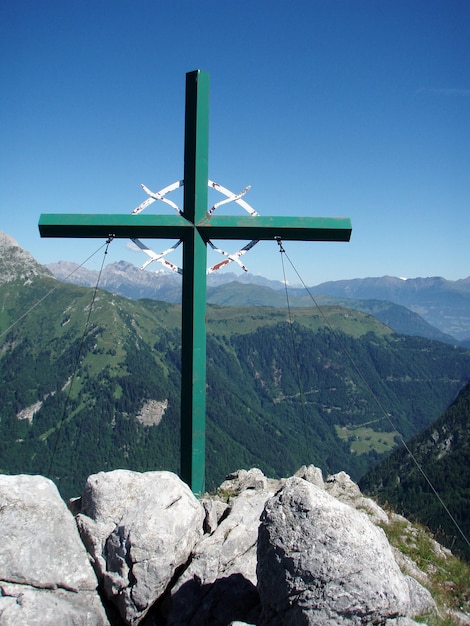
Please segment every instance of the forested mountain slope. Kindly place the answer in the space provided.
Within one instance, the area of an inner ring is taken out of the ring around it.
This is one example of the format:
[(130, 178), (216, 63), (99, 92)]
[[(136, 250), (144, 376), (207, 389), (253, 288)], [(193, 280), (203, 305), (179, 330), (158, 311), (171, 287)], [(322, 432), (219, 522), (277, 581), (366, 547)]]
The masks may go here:
[(460, 553), (470, 562), (470, 545), (464, 539), (438, 499), (423, 474), (425, 474), (466, 537), (470, 540), (470, 384), (467, 384), (449, 408), (430, 426), (410, 441), (407, 445), (417, 463), (413, 459), (404, 447), (398, 449), (365, 476), (361, 482), (361, 488), (377, 497), (383, 502), (389, 502), (395, 509), (409, 517), (419, 521), (433, 530), (440, 541)]
[[(439, 416), (470, 378), (470, 352), (425, 339), (397, 335), (370, 315), (340, 307), (325, 307), (322, 314), (311, 309), (297, 309), (289, 322), (286, 310), (264, 307), (208, 307), (207, 415), (207, 488), (213, 488), (234, 468), (257, 466), (272, 477), (292, 474), (302, 463), (314, 463), (326, 473), (344, 470), (357, 479), (395, 444), (398, 432), (410, 438)], [(0, 471), (6, 473), (40, 473), (53, 477), (66, 497), (77, 494), (86, 476), (97, 471), (117, 468), (179, 470), (180, 306), (149, 300), (133, 301), (99, 290), (90, 315), (93, 290), (59, 282), (44, 275), (5, 281), (0, 290)]]
[[(257, 466), (270, 476), (290, 475), (305, 463), (314, 463), (326, 473), (345, 470), (357, 479), (396, 445), (399, 435), (409, 439), (439, 417), (470, 378), (470, 352), (428, 339), (398, 335), (369, 315), (333, 304), (322, 308), (296, 308), (290, 319), (286, 309), (267, 307), (208, 306), (207, 314), (207, 486), (212, 489), (233, 469)], [(180, 380), (180, 305), (151, 300), (133, 301), (108, 292), (58, 282), (10, 237), (0, 237), (0, 473), (40, 473), (53, 477), (66, 497), (77, 494), (86, 476), (97, 471), (118, 468), (179, 470)]]

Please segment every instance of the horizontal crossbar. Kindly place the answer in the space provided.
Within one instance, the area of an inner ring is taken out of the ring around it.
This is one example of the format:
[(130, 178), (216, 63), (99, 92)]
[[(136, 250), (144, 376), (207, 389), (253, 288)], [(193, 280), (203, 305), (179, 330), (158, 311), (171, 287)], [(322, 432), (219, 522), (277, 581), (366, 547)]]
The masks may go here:
[[(183, 239), (195, 225), (181, 215), (79, 214), (42, 214), (39, 221), (39, 229), (41, 237), (94, 238), (104, 238), (111, 236), (118, 238), (136, 238)], [(347, 218), (242, 216), (209, 216), (196, 226), (203, 239), (248, 240), (269, 240), (279, 237), (284, 240), (311, 241), (349, 241), (351, 234), (351, 221)]]
[(39, 222), (40, 237), (96, 238), (105, 238), (111, 235), (116, 238), (145, 238), (178, 239), (183, 237), (185, 231), (192, 228), (192, 224), (180, 215), (173, 214), (165, 215), (97, 214), (41, 214)]
[(284, 240), (311, 241), (350, 241), (352, 227), (349, 218), (296, 217), (264, 216), (213, 216), (198, 225), (199, 230), (205, 239), (223, 239), (238, 240), (247, 239), (269, 240), (279, 237)]

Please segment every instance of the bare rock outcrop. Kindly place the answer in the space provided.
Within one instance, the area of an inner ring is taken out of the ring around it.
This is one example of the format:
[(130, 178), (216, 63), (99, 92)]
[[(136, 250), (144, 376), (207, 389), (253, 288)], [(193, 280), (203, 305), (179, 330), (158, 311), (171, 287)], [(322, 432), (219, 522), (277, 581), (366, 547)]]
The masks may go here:
[(89, 477), (79, 506), (81, 510), (76, 519), (81, 536), (94, 561), (95, 569), (107, 596), (116, 606), (127, 624), (137, 624), (143, 619), (150, 608), (165, 592), (176, 571), (187, 563), (193, 550), (203, 533), (204, 510), (187, 485), (174, 474), (164, 471), (141, 473), (125, 470), (117, 470), (106, 473), (102, 472)]
[(52, 277), (51, 273), (46, 267), (39, 264), (29, 252), (25, 250), (18, 244), (14, 238), (0, 230), (0, 285), (15, 280), (20, 280), (28, 282), (38, 276), (45, 277)]
[(258, 542), (258, 588), (263, 608), (263, 623), (272, 626), (307, 624), (318, 626), (331, 626), (376, 623), (399, 624), (395, 620), (412, 618), (424, 610), (434, 608), (434, 603), (429, 593), (415, 581), (402, 574), (394, 558), (393, 553), (383, 531), (374, 525), (366, 515), (330, 495), (323, 489), (298, 477), (292, 477), (286, 481), (281, 490), (267, 502), (261, 520)]
[(190, 564), (173, 587), (166, 608), (166, 624), (173, 626), (204, 626), (208, 624), (228, 624), (235, 620), (258, 621), (260, 611), (259, 596), (256, 587), (257, 540), (260, 516), (268, 499), (273, 496), (278, 481), (269, 481), (259, 469), (254, 468), (248, 471), (242, 470), (230, 475), (218, 490), (229, 500), (225, 504), (216, 498), (203, 501), (211, 518), (218, 509), (222, 513), (218, 521), (207, 526), (210, 530), (195, 547)]
[(435, 610), (434, 600), (422, 585), (426, 575), (407, 563), (405, 570), (378, 524), (387, 523), (388, 515), (372, 501), (363, 497), (356, 484), (343, 471), (324, 480), (320, 469), (308, 465), (288, 479), (267, 479), (259, 469), (240, 470), (230, 475), (216, 493), (198, 500), (177, 476), (168, 472), (139, 473), (121, 469), (89, 476), (81, 497), (71, 502), (68, 510), (51, 481), (37, 476), (0, 476), (0, 626), (136, 626), (221, 626), (249, 624), (272, 626), (307, 624), (318, 626), (380, 624), (387, 626), (415, 626), (414, 617)]
[(15, 476), (0, 475), (0, 623), (4, 626), (17, 626), (22, 624), (48, 626), (61, 626), (69, 624), (89, 626), (105, 626), (108, 621), (96, 589), (98, 584), (83, 544), (80, 539), (75, 522), (52, 481), (40, 476), (19, 475)]
[(335, 498), (359, 510), (363, 511), (376, 523), (388, 523), (388, 517), (384, 510), (373, 500), (364, 496), (357, 485), (346, 472), (342, 471), (327, 478), (325, 485), (326, 491)]

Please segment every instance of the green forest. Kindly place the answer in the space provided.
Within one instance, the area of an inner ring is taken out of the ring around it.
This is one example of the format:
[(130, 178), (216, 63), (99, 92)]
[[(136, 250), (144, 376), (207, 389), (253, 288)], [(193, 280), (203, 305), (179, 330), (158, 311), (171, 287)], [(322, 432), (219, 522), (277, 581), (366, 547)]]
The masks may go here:
[(470, 537), (470, 384), (467, 384), (446, 412), (430, 426), (413, 438), (407, 444), (408, 450), (400, 447), (362, 479), (361, 488), (378, 498), (382, 503), (387, 502), (396, 510), (411, 519), (417, 520), (432, 530), (438, 540), (470, 562), (470, 546), (461, 534)]
[[(436, 341), (396, 334), (372, 316), (338, 306), (324, 306), (321, 314), (313, 307), (298, 308), (289, 320), (287, 311), (270, 307), (228, 307), (209, 305), (207, 312), (207, 394), (206, 489), (216, 488), (230, 471), (256, 466), (272, 477), (287, 476), (304, 464), (314, 463), (326, 474), (345, 470), (357, 481), (403, 438), (409, 439), (438, 418), (470, 378), (470, 351)], [(180, 378), (180, 306), (149, 300), (133, 301), (99, 290), (90, 315), (91, 290), (64, 283), (8, 331), (9, 327), (58, 284), (48, 277), (38, 277), (26, 284), (18, 280), (1, 285), (0, 349), (0, 471), (4, 473), (38, 473), (52, 477), (65, 499), (80, 494), (88, 474), (118, 468), (179, 470)], [(148, 401), (166, 403), (160, 423), (146, 426), (136, 417)]]

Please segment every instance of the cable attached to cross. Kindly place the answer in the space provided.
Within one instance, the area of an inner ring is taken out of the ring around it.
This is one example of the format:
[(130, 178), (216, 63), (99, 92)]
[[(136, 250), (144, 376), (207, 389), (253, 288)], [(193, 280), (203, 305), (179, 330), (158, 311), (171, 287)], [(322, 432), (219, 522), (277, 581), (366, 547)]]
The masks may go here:
[[(283, 247), (281, 237), (277, 236), (275, 238), (278, 244), (281, 254), (283, 273), (291, 330), (293, 326), (290, 311), (290, 306), (288, 297), (287, 284), (284, 266), (283, 257), (285, 256), (313, 302), (323, 319), (352, 365), (354, 369), (377, 404), (383, 415), (382, 419), (387, 420), (391, 426), (393, 430), (399, 433), (400, 442), (416, 467), (421, 474), (431, 490), (433, 494), (455, 527), (466, 543), (470, 546), (470, 540), (465, 533), (445, 503), (416, 457), (400, 433), (396, 425), (393, 421), (378, 397), (373, 391), (364, 375), (348, 349), (338, 334), (331, 325), (328, 319), (315, 299), (304, 281)], [(300, 385), (300, 376), (299, 378), (299, 387)]]
[[(48, 477), (51, 473), (60, 438), (63, 425), (64, 424), (73, 386), (77, 373), (82, 350), (87, 334), (94, 305), (101, 277), (109, 247), (115, 236), (110, 234), (105, 243), (106, 248), (105, 248), (101, 265), (93, 293), (86, 321), (80, 343), (76, 360), (68, 388), (68, 392), (64, 404), (62, 415), (58, 425), (58, 429), (57, 434), (49, 464), (47, 473)], [(83, 420), (80, 423), (77, 436), (76, 441), (80, 439)]]
[(281, 261), (283, 276), (283, 281), (285, 289), (286, 301), (288, 313), (288, 317), (294, 361), (297, 383), (301, 405), (302, 419), (304, 432), (305, 452), (306, 450), (307, 459), (311, 459), (313, 455), (312, 452), (313, 450), (309, 442), (307, 426), (306, 404), (302, 384), (300, 368), (300, 360), (297, 351), (293, 323), (294, 321), (291, 312), (287, 283), (284, 261), (285, 250), (284, 249), (281, 236), (275, 236), (274, 238), (278, 245), (281, 256)]
[(68, 279), (81, 268), (85, 266), (87, 262), (101, 250), (103, 246), (107, 246), (105, 253), (106, 255), (109, 245), (115, 236), (116, 235), (110, 235), (104, 244), (100, 245), (98, 249), (96, 250), (81, 263), (74, 268), (74, 269), (43, 296), (37, 301), (25, 312), (0, 333), (0, 340), (5, 335), (31, 312), (58, 289), (60, 288), (63, 282), (68, 282)]

